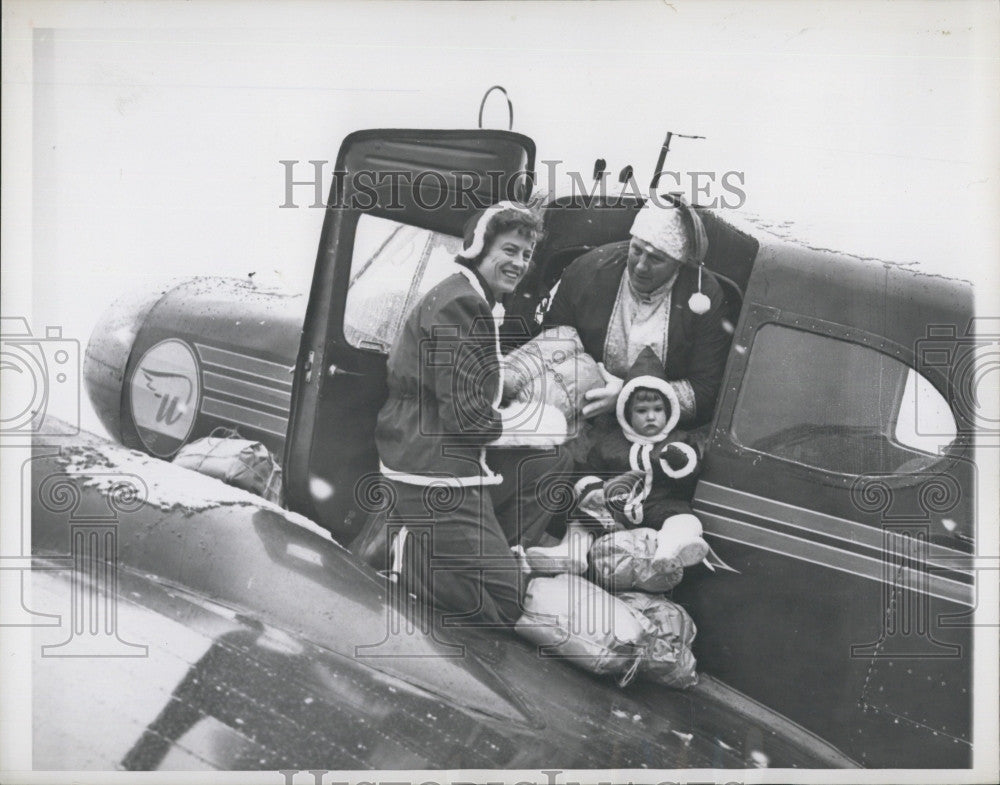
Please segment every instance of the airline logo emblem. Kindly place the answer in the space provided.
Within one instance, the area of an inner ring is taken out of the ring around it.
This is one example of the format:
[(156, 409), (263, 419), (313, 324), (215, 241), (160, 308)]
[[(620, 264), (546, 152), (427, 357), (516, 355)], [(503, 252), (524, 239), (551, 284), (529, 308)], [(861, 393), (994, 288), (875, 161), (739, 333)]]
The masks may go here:
[(186, 441), (194, 425), (201, 390), (198, 362), (191, 348), (185, 342), (175, 339), (168, 339), (155, 344), (145, 352), (136, 367), (131, 379), (130, 388), (131, 414), (141, 441), (152, 454), (161, 457), (170, 457)]

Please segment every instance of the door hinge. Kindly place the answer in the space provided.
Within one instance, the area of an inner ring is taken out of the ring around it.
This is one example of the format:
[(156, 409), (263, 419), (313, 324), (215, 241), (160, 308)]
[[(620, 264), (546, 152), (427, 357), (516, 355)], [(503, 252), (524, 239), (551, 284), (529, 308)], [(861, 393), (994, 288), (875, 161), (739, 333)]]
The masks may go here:
[(305, 373), (305, 382), (307, 383), (311, 382), (312, 376), (312, 371), (315, 353), (316, 352), (310, 350), (303, 365), (303, 369)]

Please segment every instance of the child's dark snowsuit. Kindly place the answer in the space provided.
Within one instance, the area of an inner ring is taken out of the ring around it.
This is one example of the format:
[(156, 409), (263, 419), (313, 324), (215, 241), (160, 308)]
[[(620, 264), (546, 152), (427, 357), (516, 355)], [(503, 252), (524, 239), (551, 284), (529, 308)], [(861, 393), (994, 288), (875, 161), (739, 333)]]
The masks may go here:
[[(640, 526), (659, 528), (667, 517), (692, 511), (689, 503), (700, 466), (700, 456), (696, 447), (683, 438), (670, 439), (679, 416), (679, 405), (676, 394), (663, 375), (662, 365), (652, 350), (647, 347), (637, 358), (619, 395), (616, 410), (618, 428), (607, 427), (597, 432), (587, 456), (586, 469), (597, 475), (578, 484), (581, 499), (593, 489), (603, 486), (606, 506), (618, 523), (628, 528)], [(629, 421), (628, 400), (639, 389), (653, 390), (663, 395), (667, 416), (664, 428), (656, 435), (644, 436), (634, 430)]]

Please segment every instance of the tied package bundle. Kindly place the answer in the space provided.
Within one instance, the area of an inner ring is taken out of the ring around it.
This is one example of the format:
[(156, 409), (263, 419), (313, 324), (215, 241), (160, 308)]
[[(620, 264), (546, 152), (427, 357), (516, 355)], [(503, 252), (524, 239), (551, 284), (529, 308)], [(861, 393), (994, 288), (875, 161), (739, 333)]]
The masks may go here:
[(504, 399), (543, 403), (556, 407), (565, 417), (571, 437), (576, 435), (582, 425), (581, 409), (585, 403), (584, 392), (606, 385), (594, 359), (586, 353), (576, 330), (568, 325), (545, 329), (537, 336), (505, 357), (504, 372)]
[(618, 595), (619, 599), (644, 616), (655, 628), (655, 634), (647, 641), (638, 670), (639, 677), (674, 688), (682, 689), (697, 685), (696, 661), (691, 648), (697, 629), (690, 615), (680, 606), (660, 596), (636, 592)]
[(221, 480), (227, 484), (261, 496), (268, 501), (282, 506), (282, 470), (263, 444), (239, 438), (209, 436), (194, 441), (182, 447), (173, 460), (175, 464)]
[(577, 666), (594, 673), (620, 675), (622, 685), (634, 676), (647, 639), (655, 634), (655, 626), (640, 612), (634, 611), (625, 603), (578, 575), (561, 574), (551, 577), (535, 577), (528, 585), (524, 602), (524, 613), (515, 626), (518, 634), (543, 647), (541, 655), (560, 656), (569, 659)]
[(613, 592), (627, 591), (634, 589), (650, 592), (665, 592), (677, 585), (683, 577), (683, 567), (666, 572), (661, 569), (654, 569), (653, 562), (658, 542), (658, 532), (654, 529), (640, 527), (635, 529), (611, 532), (597, 539), (589, 551), (590, 575), (595, 583)]

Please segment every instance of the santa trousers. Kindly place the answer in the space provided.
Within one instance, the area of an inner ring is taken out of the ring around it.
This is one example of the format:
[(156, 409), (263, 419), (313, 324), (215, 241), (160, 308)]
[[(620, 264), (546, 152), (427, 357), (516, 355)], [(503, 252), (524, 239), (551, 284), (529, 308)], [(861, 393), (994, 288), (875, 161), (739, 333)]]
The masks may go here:
[[(447, 626), (512, 625), (520, 616), (524, 588), (519, 565), (495, 516), (489, 494), (479, 487), (431, 489), (391, 481), (394, 500), (392, 511), (385, 516), (391, 564), (398, 572), (397, 578), (404, 593), (414, 595), (423, 608), (433, 606), (450, 611), (444, 621)], [(392, 560), (398, 546), (393, 544), (404, 528), (406, 533), (401, 555)]]
[(393, 487), (393, 508), (384, 516), (390, 546), (402, 526), (407, 528), (399, 578), (403, 590), (427, 604), (450, 610), (444, 621), (447, 626), (508, 626), (520, 619), (526, 579), (510, 547), (519, 544), (529, 547), (537, 542), (553, 515), (564, 515), (568, 496), (561, 487), (571, 482), (572, 458), (564, 451), (514, 450), (496, 450), (487, 462), (506, 479), (499, 487), (427, 488), (388, 480)]
[(571, 489), (576, 478), (572, 473), (574, 466), (573, 457), (565, 447), (547, 449), (531, 448), (497, 448), (487, 451), (487, 464), (504, 477), (503, 484), (488, 487), (495, 514), (510, 546), (519, 544), (526, 548), (536, 545), (547, 529), (563, 529), (566, 516), (572, 506)]

